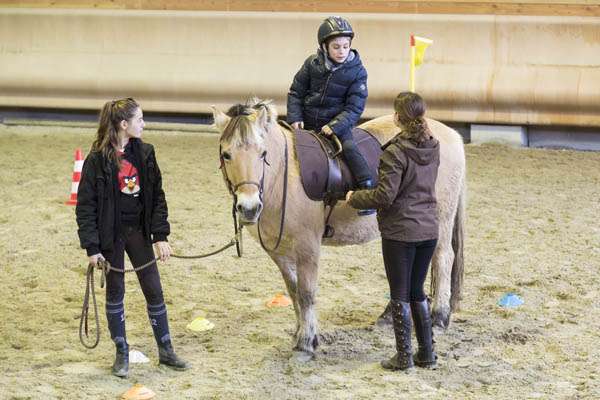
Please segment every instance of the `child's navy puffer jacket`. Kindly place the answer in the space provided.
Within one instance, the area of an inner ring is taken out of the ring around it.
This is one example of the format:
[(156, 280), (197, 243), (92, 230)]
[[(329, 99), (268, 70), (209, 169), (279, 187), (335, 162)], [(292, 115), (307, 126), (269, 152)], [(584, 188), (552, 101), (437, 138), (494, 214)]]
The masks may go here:
[(367, 73), (356, 50), (352, 49), (348, 60), (342, 64), (337, 64), (325, 61), (326, 56), (322, 50), (308, 57), (301, 68), (295, 76), (288, 94), (287, 109), (287, 121), (291, 123), (303, 121), (305, 129), (320, 131), (323, 126), (327, 124), (342, 141), (351, 135), (351, 130), (357, 123), (364, 109), (368, 94), (367, 83)]

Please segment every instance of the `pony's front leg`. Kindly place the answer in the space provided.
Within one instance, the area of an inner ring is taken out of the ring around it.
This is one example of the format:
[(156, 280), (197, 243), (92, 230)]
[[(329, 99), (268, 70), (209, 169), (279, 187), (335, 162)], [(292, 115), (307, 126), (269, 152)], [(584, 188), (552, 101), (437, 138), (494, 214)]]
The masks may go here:
[(294, 336), (296, 339), (300, 328), (300, 310), (298, 302), (297, 287), (297, 277), (295, 260), (289, 257), (269, 253), (270, 256), (279, 268), (285, 283), (289, 295), (293, 305), (296, 317), (296, 328)]
[(431, 270), (431, 286), (433, 298), (432, 301), (432, 325), (443, 330), (448, 328), (450, 321), (451, 309), (450, 305), (451, 289), (451, 279), (452, 267), (454, 259), (454, 252), (451, 243), (451, 238), (449, 234), (440, 229), (440, 235), (434, 255), (432, 259)]
[(309, 361), (314, 357), (315, 351), (318, 345), (318, 325), (315, 305), (318, 286), (318, 256), (314, 256), (298, 264), (297, 296), (299, 307), (299, 328), (296, 339), (296, 345), (294, 349), (300, 352), (297, 357), (299, 361)]

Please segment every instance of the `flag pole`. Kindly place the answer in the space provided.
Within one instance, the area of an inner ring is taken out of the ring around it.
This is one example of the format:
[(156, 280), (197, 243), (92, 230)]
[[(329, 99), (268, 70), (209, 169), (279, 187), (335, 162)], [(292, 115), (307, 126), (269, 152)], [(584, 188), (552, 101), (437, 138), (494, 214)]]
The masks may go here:
[(415, 92), (415, 55), (416, 57), (415, 50), (415, 42), (414, 35), (410, 34), (410, 61), (409, 84), (409, 89), (411, 92)]

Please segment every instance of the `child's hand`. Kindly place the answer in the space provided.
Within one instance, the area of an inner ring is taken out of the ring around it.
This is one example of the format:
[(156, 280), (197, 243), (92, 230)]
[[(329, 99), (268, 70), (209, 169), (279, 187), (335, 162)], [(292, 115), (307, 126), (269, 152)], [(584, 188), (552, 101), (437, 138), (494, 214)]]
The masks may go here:
[(298, 129), (304, 129), (304, 125), (303, 121), (299, 121), (291, 124), (292, 127), (297, 130)]
[(354, 191), (348, 191), (346, 194), (345, 200), (348, 201), (349, 201), (352, 196), (353, 192)]
[(334, 134), (332, 130), (328, 125), (324, 125), (321, 129), (321, 133), (328, 137), (333, 135)]

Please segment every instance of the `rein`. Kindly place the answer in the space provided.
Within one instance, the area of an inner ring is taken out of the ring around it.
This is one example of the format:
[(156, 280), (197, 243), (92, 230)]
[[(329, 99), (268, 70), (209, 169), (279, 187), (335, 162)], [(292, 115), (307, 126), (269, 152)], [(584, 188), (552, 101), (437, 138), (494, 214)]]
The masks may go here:
[[(281, 214), (279, 231), (278, 236), (276, 243), (272, 249), (268, 249), (264, 243), (261, 234), (260, 225), (262, 214), (259, 216), (257, 228), (260, 243), (262, 247), (265, 251), (270, 252), (275, 251), (280, 245), (283, 234), (284, 225), (285, 221), (285, 216), (287, 201), (288, 170), (288, 150), (287, 139), (284, 133), (282, 132), (285, 144), (284, 149), (284, 180), (282, 192), (282, 197)], [(264, 166), (263, 168), (263, 176), (261, 180), (261, 184), (264, 184)], [(262, 195), (263, 191), (261, 189), (260, 193), (262, 202)]]

